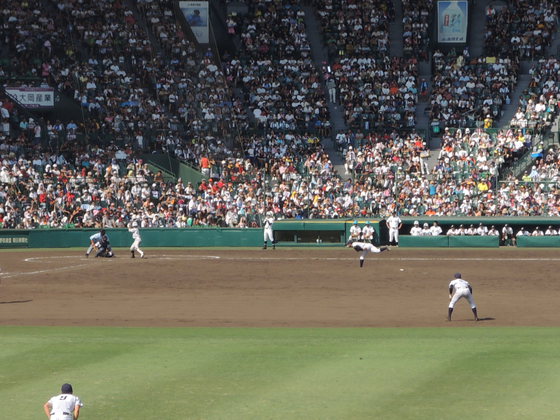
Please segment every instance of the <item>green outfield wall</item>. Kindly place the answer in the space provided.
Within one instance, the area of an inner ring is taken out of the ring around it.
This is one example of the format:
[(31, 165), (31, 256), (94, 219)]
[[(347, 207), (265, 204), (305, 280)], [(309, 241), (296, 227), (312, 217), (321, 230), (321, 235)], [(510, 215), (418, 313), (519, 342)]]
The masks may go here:
[[(151, 228), (141, 229), (142, 247), (255, 247), (262, 246), (263, 240), (263, 228), (234, 228), (192, 227), (183, 229), (161, 228)], [(346, 242), (353, 220), (315, 221), (305, 221), (277, 221), (274, 226), (275, 236), (279, 246), (307, 246), (311, 245), (330, 246), (339, 246)], [(89, 237), (99, 230), (93, 229), (35, 229), (33, 230), (0, 230), (0, 248), (60, 248), (89, 246)], [(113, 247), (129, 247), (132, 242), (131, 235), (127, 229), (106, 229)], [(379, 223), (371, 221), (374, 228), (379, 232)], [(366, 220), (359, 223), (365, 224)]]
[(449, 236), (442, 235), (433, 237), (429, 236), (412, 236), (402, 235), (399, 239), (399, 247), (442, 247), (446, 248), (453, 247), (463, 248), (470, 247), (499, 247), (499, 238), (494, 236)]
[[(560, 229), (560, 219), (556, 218), (424, 218), (405, 218), (400, 233), (399, 247), (497, 247), (501, 245), (498, 237), (460, 236), (414, 237), (407, 235), (414, 221), (432, 224), (435, 220), (442, 226), (444, 234), (451, 224), (458, 225), (483, 224), (489, 226), (493, 225), (500, 230), (507, 223), (514, 227), (514, 232), (522, 226), (532, 231), (537, 225), (544, 230), (550, 225)], [(192, 227), (183, 229), (161, 228), (141, 229), (143, 247), (261, 247), (263, 240), (263, 230), (259, 228), (234, 228)], [(336, 220), (289, 220), (277, 221), (274, 225), (275, 237), (279, 246), (340, 246), (348, 241), (350, 228), (355, 219)], [(52, 248), (83, 247), (88, 245), (90, 236), (98, 230), (92, 229), (34, 229), (32, 230), (0, 230), (0, 248)], [(542, 237), (519, 237), (517, 247), (560, 247), (560, 236)], [(128, 247), (132, 242), (131, 236), (127, 229), (107, 229), (113, 247)], [(387, 243), (387, 228), (383, 220), (359, 219), (358, 224), (362, 227), (369, 221), (377, 233), (376, 240), (377, 245)]]

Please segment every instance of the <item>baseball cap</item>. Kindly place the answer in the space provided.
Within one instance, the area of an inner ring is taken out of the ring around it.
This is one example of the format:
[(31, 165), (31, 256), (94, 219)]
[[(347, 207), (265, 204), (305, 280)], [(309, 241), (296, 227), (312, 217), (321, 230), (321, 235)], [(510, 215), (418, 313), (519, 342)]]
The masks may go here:
[(461, 273), (455, 273), (454, 277), (457, 278), (457, 279), (462, 277)]
[(61, 388), (61, 392), (64, 394), (71, 394), (73, 391), (72, 385), (68, 383), (64, 383)]

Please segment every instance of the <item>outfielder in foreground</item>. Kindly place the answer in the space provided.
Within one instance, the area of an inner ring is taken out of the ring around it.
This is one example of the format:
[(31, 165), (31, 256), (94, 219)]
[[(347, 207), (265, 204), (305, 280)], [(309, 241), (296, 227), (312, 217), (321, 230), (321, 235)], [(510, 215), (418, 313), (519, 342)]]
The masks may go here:
[(130, 248), (131, 254), (131, 258), (135, 258), (135, 251), (139, 252), (140, 258), (144, 258), (144, 253), (139, 247), (141, 240), (138, 224), (137, 222), (133, 222), (131, 226), (129, 227), (128, 231), (132, 234), (133, 242)]
[(73, 395), (72, 384), (66, 383), (61, 386), (61, 394), (51, 397), (44, 405), (44, 409), (45, 413), (50, 420), (78, 420), (81, 408), (83, 404), (78, 396)]
[(375, 253), (379, 253), (390, 249), (388, 246), (377, 247), (372, 244), (364, 242), (349, 240), (346, 246), (353, 249), (357, 252), (361, 252), (359, 259), (360, 268), (363, 267), (365, 256), (370, 252)]
[(474, 301), (472, 294), (472, 287), (466, 280), (462, 279), (461, 273), (456, 273), (453, 280), (449, 284), (449, 295), (450, 301), (448, 309), (448, 321), (451, 321), (451, 319), (454, 307), (457, 301), (463, 298), (467, 299), (471, 307), (472, 313), (473, 311), (475, 321), (479, 320), (477, 312), (477, 307)]

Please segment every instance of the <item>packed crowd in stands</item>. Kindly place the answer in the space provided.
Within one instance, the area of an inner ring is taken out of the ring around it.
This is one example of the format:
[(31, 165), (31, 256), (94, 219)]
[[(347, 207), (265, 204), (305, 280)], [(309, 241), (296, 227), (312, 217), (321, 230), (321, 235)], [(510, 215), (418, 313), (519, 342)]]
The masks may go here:
[(533, 60), (545, 56), (547, 47), (551, 44), (553, 35), (557, 30), (559, 7), (558, 2), (551, 0), (507, 0), (507, 5), (490, 3), (486, 9), (485, 51), (487, 56), (514, 57), (523, 60)]
[[(415, 117), (418, 89), (417, 58), (391, 58), (389, 52), (389, 25), (394, 19), (394, 11), (392, 1), (374, 0), (352, 2), (325, 0), (315, 0), (313, 3), (317, 9), (328, 51), (330, 67), (325, 77), (331, 79), (337, 95), (331, 95), (331, 101), (340, 103), (343, 107), (346, 126), (355, 131), (367, 131), (403, 127), (412, 128), (416, 125)], [(415, 29), (421, 29), (416, 23), (415, 13), (410, 7), (410, 15), (407, 19)], [(418, 16), (422, 14), (419, 7)]]
[(559, 113), (560, 105), (560, 59), (552, 57), (546, 59), (542, 59), (530, 70), (531, 80), (525, 95), (520, 98), (520, 103), (516, 113), (509, 124), (513, 127), (521, 129), (523, 133), (530, 132), (542, 132), (550, 127)]
[(432, 17), (434, 1), (430, 0), (403, 0), (402, 4), (403, 12), (403, 52), (406, 57), (414, 56), (423, 61), (427, 61), (429, 57), (430, 33), (430, 22)]
[(409, 59), (385, 56), (384, 58), (344, 58), (332, 66), (333, 75), (338, 85), (340, 101), (344, 106), (346, 124), (350, 129), (368, 131), (381, 128), (416, 127), (415, 113), (418, 95), (417, 86), (417, 60), (412, 58)]
[[(502, 105), (509, 102), (517, 77), (518, 59), (470, 59), (467, 49), (459, 56), (437, 54), (431, 116), (443, 126), (462, 127), (457, 130), (442, 130), (442, 150), (432, 171), (427, 165), (428, 153), (424, 139), (414, 131), (418, 76), (416, 59), (389, 58), (388, 25), (393, 18), (392, 2), (380, 0), (338, 2), (326, 0), (314, 0), (331, 54), (330, 73), (338, 92), (330, 99), (343, 105), (348, 130), (337, 134), (336, 141), (346, 158), (346, 175), (338, 176), (319, 139), (328, 134), (329, 117), (323, 83), (311, 60), (303, 13), (296, 0), (250, 2), (248, 16), (228, 16), (229, 33), (240, 38), (243, 48), (220, 67), (210, 51), (198, 52), (179, 24), (169, 1), (114, 2), (107, 0), (74, 2), (29, 1), (22, 7), (11, 0), (3, 8), (1, 34), (12, 60), (0, 62), (2, 76), (25, 75), (49, 82), (87, 109), (88, 118), (79, 121), (46, 121), (45, 130), (31, 116), (20, 113), (7, 98), (1, 97), (0, 164), (0, 217), (3, 228), (78, 227), (121, 227), (136, 219), (142, 227), (259, 226), (261, 216), (271, 209), (277, 218), (306, 218), (383, 217), (396, 211), (406, 216), (467, 216), (560, 215), (560, 196), (557, 186), (560, 161), (558, 149), (540, 150), (530, 126), (549, 127), (558, 112), (558, 59), (543, 59), (532, 73), (533, 79), (510, 128), (489, 135), (473, 123), (499, 117)], [(200, 166), (205, 179), (200, 185), (165, 181), (161, 172), (152, 173), (135, 151), (147, 147), (149, 135), (151, 148)], [(426, 44), (424, 17), (432, 2), (404, 3), (405, 32), (417, 49)], [(530, 173), (518, 180), (497, 181), (500, 169), (531, 148), (538, 156)], [(235, 149), (225, 140), (225, 132), (237, 138)], [(87, 134), (113, 140), (101, 145)], [(382, 134), (373, 130), (381, 124), (387, 130)], [(53, 141), (43, 144), (38, 139), (45, 136)], [(249, 130), (253, 120), (261, 130)], [(234, 99), (232, 88), (243, 93)]]
[(237, 57), (229, 57), (224, 69), (227, 78), (233, 88), (243, 90), (246, 103), (255, 126), (261, 131), (271, 130), (278, 131), (317, 131), (325, 135), (329, 134), (330, 123), (325, 93), (322, 82), (311, 58), (310, 47), (305, 28), (304, 12), (296, 1), (285, 0), (275, 3), (260, 0), (249, 3), (247, 16), (236, 16), (236, 31), (242, 42), (242, 48)]
[[(147, 146), (148, 138), (160, 137), (160, 141), (181, 131), (183, 137), (199, 137), (198, 141), (213, 142), (217, 137), (230, 132), (231, 110), (234, 106), (222, 72), (211, 60), (211, 55), (199, 53), (177, 23), (170, 2), (138, 2), (138, 9), (113, 1), (102, 0), (98, 1), (84, 1), (77, 5), (71, 2), (33, 1), (24, 3), (29, 7), (18, 7), (19, 2), (9, 1), (3, 15), (8, 23), (2, 27), (2, 37), (6, 38), (11, 60), (9, 64), (10, 75), (34, 75), (41, 78), (81, 105), (87, 116), (67, 140), (74, 141), (76, 137), (85, 137), (87, 142), (116, 142), (133, 141), (140, 149)], [(19, 44), (39, 42), (49, 47), (28, 46), (44, 52), (40, 57), (31, 57), (25, 53), (18, 54)], [(152, 43), (142, 24), (144, 20), (154, 34)], [(39, 25), (34, 19), (40, 14)], [(33, 31), (34, 37), (25, 36)]]
[(332, 62), (345, 57), (370, 57), (381, 58), (387, 55), (389, 51), (389, 25), (394, 19), (395, 12), (392, 0), (313, 0), (312, 4), (315, 6), (321, 23), (324, 42), (328, 51), (329, 59)]
[(434, 70), (430, 103), (430, 117), (432, 124), (436, 124), (441, 127), (474, 127), (483, 122), (485, 128), (492, 128), (493, 120), (500, 117), (504, 105), (511, 103), (511, 96), (517, 83), (519, 67), (519, 62), (517, 58), (505, 58), (483, 57), (471, 59), (467, 49), (461, 54), (456, 54), (453, 49), (446, 55), (438, 50), (433, 54), (434, 64)]

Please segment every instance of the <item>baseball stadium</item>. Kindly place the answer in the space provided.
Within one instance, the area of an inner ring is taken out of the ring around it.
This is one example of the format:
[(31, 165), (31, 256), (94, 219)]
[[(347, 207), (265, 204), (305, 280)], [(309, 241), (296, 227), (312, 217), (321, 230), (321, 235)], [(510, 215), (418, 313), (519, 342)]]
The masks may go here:
[(560, 261), (560, 47), (558, 2), (535, 0), (195, 0), (3, 0), (0, 4), (0, 392), (4, 418), (65, 420), (266, 419), (558, 419), (559, 412), (560, 285), (556, 278)]

